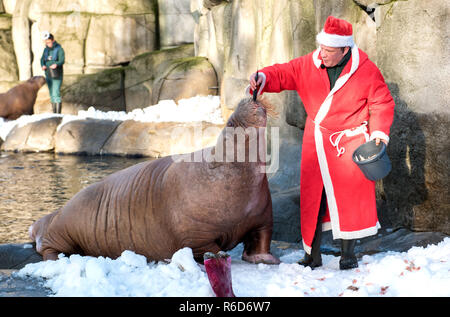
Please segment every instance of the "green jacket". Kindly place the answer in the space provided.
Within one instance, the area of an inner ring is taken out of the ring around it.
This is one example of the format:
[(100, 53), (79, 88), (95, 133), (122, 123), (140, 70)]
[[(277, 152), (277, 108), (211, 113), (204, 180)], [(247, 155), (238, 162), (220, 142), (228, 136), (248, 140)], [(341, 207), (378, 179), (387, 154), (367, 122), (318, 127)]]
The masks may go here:
[[(52, 48), (47, 47), (45, 48), (41, 58), (41, 67), (45, 65), (48, 69), (52, 64), (56, 64), (59, 66), (58, 67), (62, 68), (64, 63), (65, 63), (65, 54), (64, 50), (60, 44), (55, 41)], [(47, 75), (48, 70), (47, 69), (46, 74)]]

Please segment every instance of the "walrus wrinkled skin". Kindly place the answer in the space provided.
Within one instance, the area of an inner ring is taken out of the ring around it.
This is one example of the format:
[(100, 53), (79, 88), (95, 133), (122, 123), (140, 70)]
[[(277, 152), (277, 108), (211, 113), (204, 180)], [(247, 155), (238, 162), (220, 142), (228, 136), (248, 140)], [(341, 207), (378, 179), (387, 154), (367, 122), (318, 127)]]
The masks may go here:
[[(265, 164), (263, 160), (251, 161), (247, 156), (244, 162), (202, 158), (200, 162), (180, 161), (171, 156), (141, 163), (115, 173), (79, 192), (61, 209), (38, 220), (30, 228), (30, 237), (36, 244), (36, 250), (42, 255), (44, 260), (57, 259), (58, 253), (96, 256), (119, 257), (124, 250), (130, 250), (156, 261), (168, 259), (178, 250), (185, 247), (191, 248), (197, 262), (203, 262), (203, 253), (210, 252), (215, 253), (232, 249), (240, 242), (244, 242), (243, 260), (253, 263), (279, 264), (279, 260), (270, 254), (270, 247), (272, 231), (272, 203), (266, 173), (262, 172)], [(262, 102), (245, 99), (238, 106), (227, 123), (228, 127), (265, 126), (267, 108)], [(218, 145), (230, 139), (229, 129), (223, 129), (215, 147), (207, 148), (209, 153), (214, 153)], [(246, 145), (250, 140), (246, 134)]]
[(33, 114), (33, 108), (36, 101), (37, 94), (39, 90), (42, 86), (46, 84), (45, 77), (41, 76), (34, 76), (25, 82), (18, 85), (12, 88), (7, 92), (0, 95), (0, 117), (10, 120), (15, 120), (23, 115), (29, 115)]

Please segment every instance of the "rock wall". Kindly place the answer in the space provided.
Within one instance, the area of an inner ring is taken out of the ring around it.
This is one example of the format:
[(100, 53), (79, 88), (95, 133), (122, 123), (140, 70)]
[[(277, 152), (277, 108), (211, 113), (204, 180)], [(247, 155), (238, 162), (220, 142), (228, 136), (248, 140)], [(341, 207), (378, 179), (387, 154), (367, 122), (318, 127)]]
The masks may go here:
[(14, 48), (12, 38), (12, 16), (4, 12), (4, 8), (0, 6), (0, 70), (0, 89), (4, 85), (9, 88), (8, 82), (16, 82), (18, 79), (18, 69), (16, 59), (14, 52)]
[[(34, 75), (42, 75), (40, 60), (44, 47), (41, 35), (44, 30), (50, 30), (66, 51), (65, 75), (62, 89), (63, 105), (63, 113), (74, 114), (81, 110), (94, 106), (101, 110), (129, 111), (155, 104), (162, 98), (187, 98), (197, 95), (217, 95), (217, 80), (215, 71), (205, 58), (196, 58), (192, 46), (194, 39), (194, 19), (190, 11), (190, 0), (113, 0), (103, 1), (69, 0), (53, 1), (31, 0), (0, 0), (0, 41), (2, 45), (0, 49), (0, 92), (4, 92), (17, 84), (19, 80), (25, 80)], [(51, 108), (47, 89), (40, 90), (34, 113), (50, 112)], [(187, 87), (186, 83), (197, 83), (195, 87)], [(172, 86), (175, 81), (181, 90)], [(189, 60), (175, 60), (178, 58), (192, 58)], [(173, 52), (166, 48), (174, 48)]]
[(193, 122), (142, 122), (131, 120), (119, 121), (89, 118), (63, 122), (61, 116), (51, 117), (24, 124), (19, 124), (14, 127), (0, 146), (2, 151), (18, 151), (27, 153), (40, 152), (54, 152), (60, 154), (93, 155), (105, 155), (151, 157), (157, 158), (171, 155), (189, 153), (207, 147), (215, 145), (218, 137), (224, 126), (223, 124), (217, 124), (203, 121)]
[[(197, 96), (217, 95), (218, 82), (216, 73), (213, 67), (205, 57), (198, 57), (194, 56), (193, 44), (184, 44), (176, 47), (144, 53), (132, 59), (128, 66), (108, 69), (91, 74), (66, 76), (61, 90), (63, 102), (62, 114), (76, 114), (81, 110), (86, 110), (93, 105), (97, 110), (108, 111), (125, 111), (129, 112), (137, 108), (144, 108), (156, 104), (161, 100), (173, 100), (177, 102), (181, 99), (185, 99)], [(34, 109), (34, 113), (38, 114), (47, 112), (51, 112), (48, 89), (40, 89)]]
[(195, 57), (192, 43), (173, 48), (147, 53), (136, 57), (125, 69), (125, 80), (124, 84), (126, 103), (126, 110), (130, 111), (136, 108), (144, 108), (151, 105), (157, 104), (159, 100), (172, 99), (176, 101), (183, 98), (189, 98), (198, 95), (217, 95), (217, 89), (215, 89), (218, 85), (217, 76), (213, 66), (205, 57)]
[(384, 181), (380, 199), (382, 211), (394, 225), (406, 225), (420, 231), (430, 230), (450, 233), (450, 201), (449, 188), (450, 144), (447, 138), (450, 121), (450, 65), (447, 61), (450, 57), (450, 2), (434, 0), (426, 1), (410, 0), (408, 1), (378, 1), (379, 5), (375, 11), (377, 26), (377, 43), (378, 65), (382, 71), (396, 101), (396, 110), (394, 123), (391, 130), (391, 140), (388, 152), (393, 162), (393, 171)]
[[(2, 33), (5, 28), (11, 31), (9, 45), (13, 44), (14, 55), (8, 46), (8, 53), (0, 51), (1, 60), (6, 56), (17, 57), (17, 61), (7, 64), (0, 64), (0, 73), (7, 71), (15, 76), (2, 76), (0, 81), (10, 81), (25, 80), (34, 75), (42, 75), (40, 60), (44, 47), (42, 32), (47, 30), (53, 33), (57, 41), (61, 42), (66, 52), (65, 74), (70, 75), (89, 74), (128, 63), (136, 56), (159, 48), (171, 47), (193, 42), (194, 19), (190, 13), (190, 0), (112, 0), (104, 1), (70, 0), (51, 1), (37, 0), (0, 0), (0, 40), (4, 37)], [(19, 70), (10, 69), (14, 64)]]

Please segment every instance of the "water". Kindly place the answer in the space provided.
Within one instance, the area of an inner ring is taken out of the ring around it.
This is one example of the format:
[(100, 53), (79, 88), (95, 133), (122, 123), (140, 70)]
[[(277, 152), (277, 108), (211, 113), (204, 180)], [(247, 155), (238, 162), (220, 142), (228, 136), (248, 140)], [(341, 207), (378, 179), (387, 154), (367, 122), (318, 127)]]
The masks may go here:
[(70, 156), (47, 153), (28, 154), (10, 153), (1, 153), (0, 158), (0, 244), (9, 243), (22, 243), (29, 242), (28, 228), (35, 220), (60, 208), (79, 191), (90, 184), (94, 183), (115, 172), (148, 159), (149, 158), (130, 158), (106, 156)]

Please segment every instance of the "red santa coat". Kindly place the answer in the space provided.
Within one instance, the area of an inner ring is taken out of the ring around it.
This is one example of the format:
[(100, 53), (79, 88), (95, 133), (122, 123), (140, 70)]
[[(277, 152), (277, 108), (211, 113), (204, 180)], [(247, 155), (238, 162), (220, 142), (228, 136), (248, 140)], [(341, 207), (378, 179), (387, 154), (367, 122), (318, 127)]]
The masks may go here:
[(300, 195), (301, 231), (305, 252), (310, 253), (316, 227), (322, 191), (325, 187), (327, 199), (327, 213), (323, 220), (323, 230), (332, 230), (334, 239), (356, 239), (376, 234), (379, 226), (377, 215), (375, 193), (375, 182), (367, 179), (356, 164), (352, 160), (352, 154), (357, 147), (370, 139), (379, 137), (388, 141), (394, 113), (394, 102), (382, 75), (376, 65), (368, 59), (368, 55), (354, 45), (351, 57), (331, 91), (326, 68), (320, 68), (322, 63), (320, 49), (284, 64), (277, 64), (261, 69), (265, 82), (261, 92), (280, 92), (284, 90), (296, 90), (303, 101), (308, 116), (304, 132), (302, 150)]

